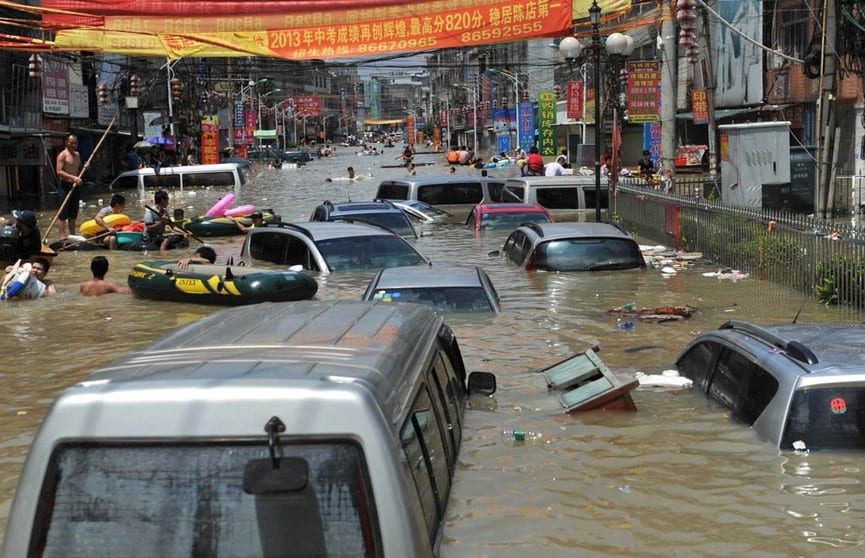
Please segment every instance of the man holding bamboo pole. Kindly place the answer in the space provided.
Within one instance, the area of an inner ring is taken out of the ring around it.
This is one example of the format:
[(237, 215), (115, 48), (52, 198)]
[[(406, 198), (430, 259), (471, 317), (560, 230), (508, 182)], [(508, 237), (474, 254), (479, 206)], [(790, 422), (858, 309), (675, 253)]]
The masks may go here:
[[(58, 216), (58, 229), (60, 241), (65, 241), (68, 237), (68, 230), (75, 231), (81, 195), (82, 170), (81, 154), (77, 151), (78, 139), (75, 135), (69, 135), (66, 140), (66, 147), (56, 158), (56, 173), (60, 182), (60, 190), (64, 197), (65, 202)], [(89, 166), (89, 161), (82, 166), (85, 172)]]

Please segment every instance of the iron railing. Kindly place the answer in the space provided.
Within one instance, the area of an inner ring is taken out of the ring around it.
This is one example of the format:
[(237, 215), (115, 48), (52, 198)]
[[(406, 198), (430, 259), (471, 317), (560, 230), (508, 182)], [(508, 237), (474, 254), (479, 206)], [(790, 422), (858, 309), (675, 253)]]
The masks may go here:
[(615, 218), (627, 229), (639, 235), (674, 247), (678, 250), (702, 253), (704, 257), (723, 266), (750, 273), (752, 277), (770, 281), (813, 295), (825, 303), (847, 305), (858, 309), (865, 308), (865, 229), (856, 221), (824, 220), (787, 211), (726, 206), (714, 197), (705, 197), (705, 182), (700, 183), (700, 196), (684, 185), (669, 194), (634, 180), (619, 182), (612, 209)]

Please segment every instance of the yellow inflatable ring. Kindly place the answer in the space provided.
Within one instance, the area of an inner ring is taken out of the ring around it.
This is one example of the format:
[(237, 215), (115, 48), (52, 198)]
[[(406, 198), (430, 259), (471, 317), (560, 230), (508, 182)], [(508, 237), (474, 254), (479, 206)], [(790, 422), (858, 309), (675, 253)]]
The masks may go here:
[[(81, 224), (80, 229), (80, 233), (86, 237), (91, 237), (100, 234), (106, 230), (96, 222), (94, 218)], [(109, 214), (102, 219), (106, 222), (105, 223), (113, 227), (120, 227), (131, 224), (131, 220), (126, 214)]]

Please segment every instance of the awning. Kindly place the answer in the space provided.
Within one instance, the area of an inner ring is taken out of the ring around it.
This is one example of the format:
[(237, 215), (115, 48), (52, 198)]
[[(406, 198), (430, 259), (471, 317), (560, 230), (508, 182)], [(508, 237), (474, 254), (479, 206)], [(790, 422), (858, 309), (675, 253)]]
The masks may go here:
[(378, 125), (392, 125), (406, 122), (406, 118), (400, 118), (396, 119), (365, 119), (363, 122), (365, 126)]
[[(794, 103), (778, 105), (777, 104), (769, 105), (764, 105), (752, 107), (747, 107), (720, 109), (715, 109), (715, 120), (722, 120), (746, 113), (769, 112), (777, 112), (794, 105)], [(693, 120), (693, 112), (676, 113), (676, 120)]]

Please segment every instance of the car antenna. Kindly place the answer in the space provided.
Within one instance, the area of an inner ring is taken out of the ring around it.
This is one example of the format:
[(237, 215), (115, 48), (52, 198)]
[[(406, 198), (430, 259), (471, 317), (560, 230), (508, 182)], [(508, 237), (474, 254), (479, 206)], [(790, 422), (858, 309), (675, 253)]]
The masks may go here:
[(792, 324), (796, 324), (799, 316), (805, 305), (808, 299), (808, 295), (806, 294), (801, 305), (800, 306), (792, 321)]

